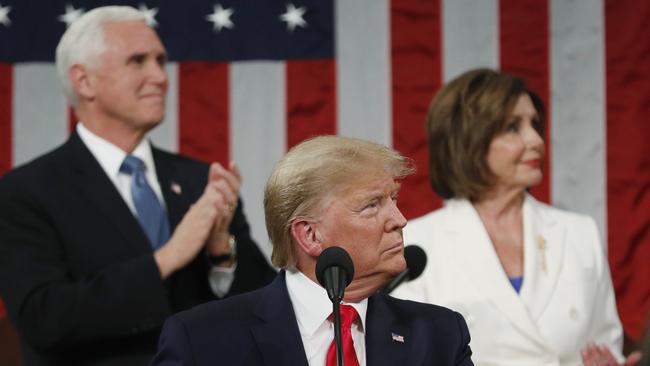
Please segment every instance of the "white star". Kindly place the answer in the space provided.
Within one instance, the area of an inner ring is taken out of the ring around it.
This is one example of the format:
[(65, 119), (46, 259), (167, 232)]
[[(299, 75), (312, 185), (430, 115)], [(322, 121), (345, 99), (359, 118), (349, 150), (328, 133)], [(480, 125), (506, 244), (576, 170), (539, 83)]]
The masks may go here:
[(59, 16), (58, 19), (60, 21), (66, 23), (66, 27), (68, 27), (81, 16), (84, 12), (83, 8), (75, 9), (72, 5), (68, 4), (66, 4), (65, 9), (65, 14)]
[(212, 22), (214, 25), (214, 30), (218, 32), (223, 28), (234, 29), (234, 23), (230, 19), (230, 17), (235, 11), (231, 8), (224, 9), (220, 4), (216, 4), (213, 9), (213, 13), (206, 16), (206, 20)]
[(139, 6), (139, 10), (145, 17), (146, 23), (151, 27), (157, 27), (158, 23), (155, 18), (155, 17), (159, 10), (159, 8), (154, 8), (150, 9), (144, 4), (140, 4)]
[(11, 6), (7, 6), (3, 7), (0, 3), (0, 24), (2, 24), (8, 27), (11, 25), (11, 21), (8, 16), (8, 14), (11, 10)]
[(288, 3), (286, 7), (287, 11), (278, 18), (287, 23), (287, 27), (289, 31), (293, 32), (296, 26), (305, 27), (308, 25), (303, 18), (303, 16), (307, 10), (305, 7), (296, 8), (292, 3)]

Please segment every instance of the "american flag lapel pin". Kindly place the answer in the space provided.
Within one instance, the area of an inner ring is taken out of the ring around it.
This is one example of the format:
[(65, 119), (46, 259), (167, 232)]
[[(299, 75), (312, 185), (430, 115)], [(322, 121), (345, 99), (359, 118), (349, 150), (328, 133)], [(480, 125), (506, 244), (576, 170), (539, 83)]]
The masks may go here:
[(392, 342), (393, 341), (401, 343), (405, 343), (404, 336), (395, 333), (391, 333)]
[(182, 189), (180, 185), (178, 183), (174, 182), (172, 182), (170, 186), (172, 192), (173, 192), (178, 195), (179, 195), (182, 193)]

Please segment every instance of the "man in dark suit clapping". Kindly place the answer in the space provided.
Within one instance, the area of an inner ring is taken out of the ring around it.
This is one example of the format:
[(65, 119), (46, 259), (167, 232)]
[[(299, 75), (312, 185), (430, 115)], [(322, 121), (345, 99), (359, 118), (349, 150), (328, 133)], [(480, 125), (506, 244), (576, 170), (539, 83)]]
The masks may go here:
[(145, 136), (163, 120), (168, 82), (165, 70), (166, 52), (155, 31), (147, 25), (143, 14), (131, 7), (102, 7), (86, 13), (69, 27), (58, 44), (56, 59), (58, 73), (69, 101), (80, 120), (68, 141), (58, 148), (9, 173), (0, 180), (0, 295), (5, 299), (10, 318), (21, 336), (25, 365), (144, 365), (151, 359), (163, 320), (173, 313), (209, 300), (255, 289), (269, 282), (275, 274), (251, 238), (238, 196), (241, 178), (237, 167), (232, 163), (226, 168), (217, 163), (210, 165), (156, 149)]

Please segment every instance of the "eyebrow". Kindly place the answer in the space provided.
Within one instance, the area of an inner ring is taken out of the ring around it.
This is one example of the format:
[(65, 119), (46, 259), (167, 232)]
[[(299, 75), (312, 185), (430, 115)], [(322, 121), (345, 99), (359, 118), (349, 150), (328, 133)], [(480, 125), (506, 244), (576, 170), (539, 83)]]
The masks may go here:
[[(513, 119), (521, 120), (521, 116), (513, 113), (510, 113), (506, 119), (507, 121)], [(535, 111), (531, 118), (534, 119), (541, 119), (540, 113), (537, 111)]]
[[(127, 63), (134, 62), (132, 61), (145, 60), (149, 55), (149, 53), (145, 52), (136, 52), (132, 54), (127, 58)], [(167, 60), (167, 53), (165, 52), (161, 52), (157, 54), (156, 54), (154, 58), (159, 61), (162, 57), (162, 59), (165, 63)]]
[(133, 62), (135, 61), (142, 60), (146, 59), (147, 55), (147, 53), (143, 52), (138, 52), (131, 54), (127, 59), (127, 63)]
[[(366, 195), (363, 197), (363, 201), (368, 201), (384, 197), (386, 196), (386, 192), (382, 189), (378, 189), (370, 192)], [(394, 182), (394, 186), (389, 190), (388, 195), (388, 196), (392, 196), (394, 193), (398, 193), (401, 189), (401, 183), (397, 182)]]

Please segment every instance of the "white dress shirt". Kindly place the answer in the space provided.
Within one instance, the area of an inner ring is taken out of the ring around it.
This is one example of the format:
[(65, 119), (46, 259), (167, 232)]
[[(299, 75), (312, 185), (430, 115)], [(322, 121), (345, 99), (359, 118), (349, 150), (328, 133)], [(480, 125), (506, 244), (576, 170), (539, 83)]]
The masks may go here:
[[(76, 128), (78, 134), (82, 141), (98, 162), (109, 178), (111, 180), (133, 214), (137, 216), (137, 212), (132, 197), (130, 187), (132, 175), (120, 172), (120, 167), (127, 155), (123, 150), (115, 145), (90, 131), (81, 123), (77, 123)], [(145, 174), (147, 181), (161, 204), (166, 207), (158, 180), (149, 140), (145, 138), (139, 143), (131, 154), (143, 161), (145, 168)]]
[[(98, 162), (121, 196), (133, 214), (137, 218), (137, 212), (133, 200), (130, 187), (132, 176), (120, 171), (121, 165), (127, 155), (122, 149), (87, 129), (81, 121), (76, 126), (76, 130), (81, 140)], [(148, 182), (162, 206), (166, 208), (166, 205), (157, 176), (156, 169), (149, 140), (145, 138), (139, 143), (131, 154), (143, 161), (145, 168), (145, 175)], [(229, 268), (213, 266), (210, 270), (208, 276), (211, 289), (215, 295), (222, 297), (228, 292), (234, 280), (236, 264)]]
[[(291, 300), (308, 362), (310, 366), (325, 366), (328, 350), (334, 338), (333, 323), (328, 318), (332, 312), (332, 304), (327, 295), (326, 290), (299, 271), (286, 270), (286, 282), (289, 296)], [(360, 366), (366, 366), (365, 341), (365, 326), (368, 300), (364, 299), (361, 303), (344, 303), (355, 308), (359, 316), (360, 321), (355, 321), (351, 330), (354, 347)]]

